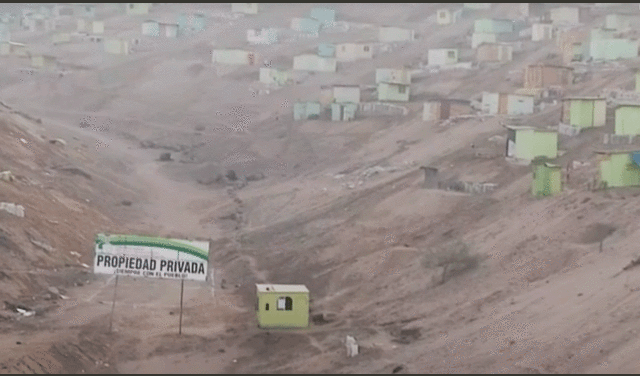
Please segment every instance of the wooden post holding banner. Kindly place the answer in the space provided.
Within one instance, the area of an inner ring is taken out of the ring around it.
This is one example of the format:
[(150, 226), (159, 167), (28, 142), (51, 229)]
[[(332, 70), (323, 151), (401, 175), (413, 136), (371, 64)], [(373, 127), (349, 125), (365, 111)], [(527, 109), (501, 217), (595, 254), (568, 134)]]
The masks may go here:
[(113, 299), (112, 303), (112, 307), (110, 316), (109, 329), (109, 333), (111, 333), (112, 329), (113, 317), (115, 306), (117, 290), (118, 278), (118, 274), (116, 274), (115, 282)]
[(182, 323), (183, 305), (183, 301), (184, 283), (184, 279), (182, 279), (181, 281), (181, 285), (180, 304), (180, 309), (179, 328), (179, 335), (181, 335), (182, 327)]
[(179, 335), (182, 331), (183, 302), (184, 298), (184, 279), (206, 282), (209, 268), (209, 257), (210, 243), (206, 241), (161, 238), (145, 236), (129, 235), (97, 234), (95, 240), (93, 272), (97, 274), (107, 274), (116, 277), (109, 327), (109, 332), (113, 331), (113, 317), (117, 295), (117, 286), (119, 275), (146, 278), (169, 279), (181, 279)]

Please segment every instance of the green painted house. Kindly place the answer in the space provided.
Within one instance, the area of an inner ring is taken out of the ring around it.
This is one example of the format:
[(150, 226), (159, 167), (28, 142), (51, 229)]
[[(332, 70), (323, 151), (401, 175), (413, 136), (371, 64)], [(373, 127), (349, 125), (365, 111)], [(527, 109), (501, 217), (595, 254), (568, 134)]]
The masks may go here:
[(232, 13), (256, 14), (258, 14), (259, 3), (233, 3), (230, 5), (232, 5), (231, 9)]
[(192, 29), (197, 32), (199, 32), (205, 30), (207, 21), (206, 20), (206, 15), (202, 13), (195, 13), (194, 15), (193, 13), (192, 24)]
[(561, 166), (542, 161), (533, 161), (532, 165), (533, 169), (532, 194), (537, 197), (540, 196), (550, 196), (562, 192), (562, 181)]
[(42, 55), (38, 54), (39, 55), (31, 55), (31, 67), (47, 71), (54, 71), (58, 68), (57, 64), (57, 60), (55, 56), (46, 55)]
[(595, 60), (610, 61), (621, 59), (628, 59), (637, 58), (639, 46), (638, 40), (618, 38), (606, 38), (601, 39), (592, 39), (590, 45), (590, 57)]
[(216, 64), (231, 65), (248, 65), (252, 66), (255, 65), (257, 59), (256, 54), (252, 51), (248, 51), (237, 49), (214, 49), (212, 52), (212, 63)]
[(472, 48), (474, 49), (481, 45), (485, 43), (492, 44), (497, 43), (498, 39), (497, 34), (493, 33), (473, 33), (472, 36)]
[(336, 72), (337, 68), (337, 59), (330, 57), (322, 57), (317, 55), (309, 54), (303, 54), (301, 55), (294, 56), (293, 61), (293, 70), (300, 71), (332, 72)]
[(621, 104), (615, 108), (615, 124), (614, 133), (617, 135), (640, 135), (640, 104)]
[(570, 97), (566, 98), (563, 98), (563, 105), (561, 109), (562, 113), (561, 114), (562, 123), (570, 125), (577, 128), (587, 128), (604, 126), (606, 122), (606, 99), (597, 97)]
[(492, 4), (490, 3), (463, 3), (463, 8), (475, 10), (490, 10)]
[(294, 120), (301, 120), (316, 119), (320, 117), (321, 109), (321, 104), (318, 102), (296, 102), (294, 105)]
[(309, 303), (310, 302), (309, 291), (305, 285), (286, 285), (256, 284), (256, 308), (259, 328), (304, 328), (309, 326)]
[(190, 15), (183, 13), (178, 14), (176, 18), (176, 23), (178, 26), (179, 33), (184, 34), (191, 32), (199, 32), (205, 30), (206, 26), (206, 17), (203, 13), (197, 12)]
[(9, 42), (11, 39), (11, 28), (9, 24), (0, 22), (0, 42)]
[(104, 40), (104, 50), (106, 53), (118, 55), (129, 55), (129, 41), (124, 39), (111, 38)]
[(410, 97), (411, 72), (404, 69), (377, 68), (375, 74), (375, 81), (377, 85), (378, 101), (393, 101), (408, 102)]
[(600, 27), (601, 28), (595, 28), (591, 29), (590, 34), (590, 40), (610, 39), (615, 37), (616, 32), (617, 31), (613, 29), (609, 29)]
[(514, 31), (514, 23), (512, 20), (496, 19), (479, 19), (474, 21), (474, 33), (488, 33), (492, 34), (499, 33), (510, 33)]
[(549, 159), (554, 159), (557, 157), (558, 143), (558, 134), (556, 130), (536, 128), (525, 126), (507, 126), (506, 156), (517, 159), (531, 161), (537, 157), (545, 157)]
[(379, 29), (379, 34), (378, 36), (379, 42), (386, 43), (403, 42), (408, 41), (412, 41), (416, 39), (416, 35), (415, 30), (401, 28), (388, 26), (381, 26)]
[(606, 16), (605, 21), (604, 27), (607, 29), (612, 29), (618, 31), (625, 31), (631, 28), (634, 23), (637, 23), (638, 17), (634, 14), (610, 14)]
[(383, 83), (378, 83), (377, 87), (378, 101), (389, 101), (408, 102), (410, 97), (410, 85), (401, 84), (393, 83)]
[(273, 85), (284, 86), (289, 84), (293, 82), (293, 80), (290, 72), (283, 70), (272, 68), (261, 67), (259, 71), (259, 81), (265, 84), (269, 85)]
[[(148, 36), (159, 37), (160, 35), (160, 23), (154, 20), (144, 20), (141, 26), (142, 35), (144, 36)], [(79, 27), (77, 28), (80, 28), (80, 24), (79, 22)]]
[(335, 23), (336, 15), (335, 10), (326, 8), (313, 8), (310, 12), (310, 18), (317, 20), (321, 23), (322, 27), (326, 28), (330, 27)]
[(608, 151), (596, 151), (600, 164), (600, 171), (599, 181), (607, 187), (619, 187), (640, 186), (640, 150), (610, 150)]
[(322, 25), (321, 22), (314, 19), (308, 18), (293, 18), (291, 21), (291, 29), (302, 33), (314, 35), (318, 34)]
[(335, 57), (336, 53), (336, 46), (333, 44), (327, 43), (323, 43), (318, 46), (318, 56), (323, 57), (331, 57), (331, 58)]
[(150, 9), (152, 5), (152, 3), (125, 3), (125, 8), (127, 16), (128, 15), (144, 15), (148, 14)]
[(176, 19), (176, 23), (177, 23), (180, 30), (181, 31), (187, 31), (190, 25), (189, 19), (186, 13), (181, 13), (177, 15)]

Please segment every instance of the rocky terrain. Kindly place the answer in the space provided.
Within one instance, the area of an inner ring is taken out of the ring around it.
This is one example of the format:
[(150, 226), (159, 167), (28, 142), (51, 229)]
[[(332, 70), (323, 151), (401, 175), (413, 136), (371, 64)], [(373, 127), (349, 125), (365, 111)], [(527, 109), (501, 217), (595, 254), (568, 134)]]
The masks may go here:
[[(338, 19), (353, 25), (348, 31), (254, 47), (265, 59), (290, 66), (293, 55), (316, 50), (320, 42), (375, 41), (380, 24), (412, 28), (420, 35), (416, 41), (385, 46), (370, 60), (339, 64), (337, 73), (305, 74), (296, 85), (268, 89), (258, 82), (258, 67), (222, 68), (211, 63), (212, 48), (246, 48), (246, 29), (267, 25), (288, 30), (290, 18), (304, 16), (313, 4), (261, 4), (259, 15), (232, 16), (229, 4), (160, 4), (149, 15), (129, 17), (101, 8), (98, 16), (105, 21), (105, 35), (138, 35), (142, 20), (201, 10), (209, 14), (207, 30), (180, 40), (142, 41), (133, 54), (113, 60), (89, 42), (58, 45), (54, 50), (68, 74), (24, 73), (28, 60), (3, 56), (0, 90), (0, 174), (0, 202), (10, 204), (0, 214), (0, 373), (492, 373), (636, 373), (640, 368), (633, 355), (638, 346), (636, 293), (640, 288), (635, 241), (639, 238), (637, 188), (595, 190), (589, 185), (599, 166), (593, 151), (601, 147), (603, 134), (612, 133), (612, 118), (604, 128), (588, 130), (575, 137), (560, 137), (560, 164), (575, 166), (561, 194), (543, 199), (531, 198), (531, 168), (505, 161), (505, 116), (473, 116), (443, 123), (422, 121), (423, 101), (435, 95), (476, 101), (483, 91), (513, 91), (522, 86), (522, 69), (535, 62), (560, 63), (555, 41), (532, 42), (523, 37), (522, 48), (508, 64), (435, 72), (419, 69), (428, 49), (456, 45), (469, 50), (473, 15), (445, 27), (435, 24), (435, 11), (444, 4), (334, 4)], [(114, 296), (114, 277), (92, 274), (93, 237), (100, 232), (211, 239), (211, 283), (185, 282), (182, 336), (178, 335), (180, 285), (174, 281), (121, 278)], [(345, 84), (374, 85), (375, 68), (404, 66), (417, 70), (406, 115), (380, 115), (343, 123), (324, 120), (293, 121), (293, 104), (299, 100), (316, 100), (323, 85)], [(255, 283), (303, 283), (311, 290), (311, 326), (303, 330), (259, 330), (254, 313)], [(569, 95), (600, 95), (604, 89), (630, 89), (639, 58), (610, 64), (582, 64), (587, 74), (567, 90)], [(456, 241), (466, 243), (476, 262), (454, 271), (441, 283), (442, 267), (429, 262), (437, 249), (447, 250)], [(442, 180), (493, 183), (496, 189), (478, 194), (425, 187), (423, 166), (434, 166)], [(532, 125), (558, 125), (561, 103), (552, 102), (524, 120)], [(19, 31), (12, 38), (34, 46), (50, 44), (50, 35)], [(346, 358), (344, 336), (353, 335), (360, 346), (359, 356)], [(591, 28), (601, 24), (608, 10), (593, 8)], [(509, 4), (494, 4), (489, 16), (506, 17)], [(113, 333), (108, 331), (114, 297)]]

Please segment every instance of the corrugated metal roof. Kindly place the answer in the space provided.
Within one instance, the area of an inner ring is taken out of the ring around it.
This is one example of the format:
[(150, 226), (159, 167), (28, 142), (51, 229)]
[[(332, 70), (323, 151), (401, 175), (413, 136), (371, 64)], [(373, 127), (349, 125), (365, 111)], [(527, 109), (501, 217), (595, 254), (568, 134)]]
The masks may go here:
[(297, 285), (275, 284), (256, 284), (257, 291), (260, 292), (288, 293), (304, 293), (304, 292), (308, 293), (309, 291), (305, 285)]
[(535, 97), (535, 95), (529, 94), (510, 93), (506, 92), (496, 92), (490, 93), (492, 92), (485, 92), (489, 94), (494, 94), (511, 96), (528, 97)]
[(539, 132), (557, 132), (558, 130), (554, 128), (546, 128), (530, 126), (510, 125), (505, 125), (504, 127), (508, 129), (517, 130), (533, 130)]
[(495, 45), (504, 46), (512, 46), (512, 44), (508, 42), (483, 42), (477, 47), (479, 48), (483, 46), (497, 46)]
[(348, 45), (365, 46), (371, 46), (372, 44), (373, 43), (361, 42), (346, 42), (342, 43), (338, 43), (334, 45), (339, 46)]
[(160, 16), (154, 19), (148, 19), (145, 21), (143, 22), (155, 22), (159, 24), (177, 24), (177, 23), (172, 17), (166, 16)]
[(484, 21), (484, 20), (500, 22), (515, 22), (514, 20), (505, 18), (484, 18), (482, 19), (478, 19), (478, 21)]
[(563, 102), (565, 100), (605, 100), (606, 102), (606, 98), (600, 97), (589, 97), (587, 96), (583, 97), (579, 97), (575, 96), (577, 97), (568, 97), (562, 98)]
[(640, 103), (620, 103), (616, 105), (616, 108), (625, 107), (640, 107)]
[(433, 96), (426, 98), (425, 102), (443, 102), (454, 103), (459, 104), (470, 105), (471, 101), (469, 100), (462, 99), (448, 98), (444, 98), (436, 94), (436, 96)]
[(594, 153), (599, 154), (624, 154), (640, 152), (640, 148), (636, 146), (630, 146), (627, 148), (623, 147), (625, 146), (616, 145), (615, 148), (608, 150), (603, 149), (599, 150), (595, 150)]
[(559, 68), (563, 69), (574, 70), (574, 68), (565, 66), (555, 65), (549, 64), (540, 63), (536, 64), (532, 64), (527, 67), (544, 67)]

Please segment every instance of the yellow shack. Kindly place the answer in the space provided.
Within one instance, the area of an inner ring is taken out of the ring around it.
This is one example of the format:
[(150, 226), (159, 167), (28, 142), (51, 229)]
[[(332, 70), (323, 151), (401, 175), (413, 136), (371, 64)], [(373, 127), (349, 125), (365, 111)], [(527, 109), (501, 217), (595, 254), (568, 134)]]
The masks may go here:
[(309, 291), (305, 285), (261, 284), (256, 284), (256, 308), (259, 328), (303, 328), (308, 326), (309, 322)]
[(55, 56), (47, 55), (31, 55), (31, 67), (47, 71), (55, 71), (57, 68), (57, 60)]

